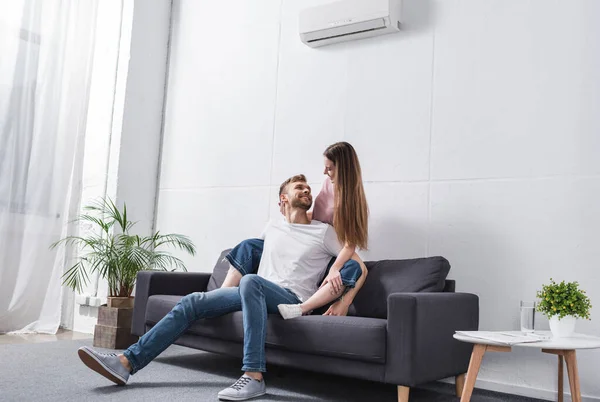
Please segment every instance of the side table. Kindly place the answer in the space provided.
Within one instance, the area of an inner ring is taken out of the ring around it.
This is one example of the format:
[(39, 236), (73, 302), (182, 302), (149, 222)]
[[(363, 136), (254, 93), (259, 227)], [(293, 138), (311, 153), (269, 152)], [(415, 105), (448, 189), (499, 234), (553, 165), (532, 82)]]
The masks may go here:
[[(576, 355), (576, 350), (581, 349), (591, 349), (600, 348), (600, 337), (591, 336), (580, 334), (575, 334), (571, 337), (567, 338), (557, 338), (546, 341), (542, 341), (530, 343), (521, 343), (510, 346), (492, 341), (456, 334), (455, 333), (454, 338), (460, 341), (466, 342), (474, 344), (473, 350), (469, 366), (461, 396), (461, 402), (469, 402), (471, 397), (478, 373), (483, 357), (486, 352), (508, 352), (512, 351), (512, 347), (540, 348), (543, 353), (553, 354), (558, 356), (558, 401), (563, 402), (563, 372), (564, 360), (566, 363), (571, 393), (573, 402), (581, 402), (581, 393), (580, 389)], [(510, 332), (517, 334), (522, 334), (518, 331), (497, 331), (505, 333)]]

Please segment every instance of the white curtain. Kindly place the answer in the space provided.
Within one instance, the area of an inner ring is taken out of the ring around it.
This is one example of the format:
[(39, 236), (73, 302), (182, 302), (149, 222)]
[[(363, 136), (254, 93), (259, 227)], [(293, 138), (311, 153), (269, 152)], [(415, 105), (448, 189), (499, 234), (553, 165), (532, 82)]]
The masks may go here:
[(69, 222), (77, 212), (80, 194), (82, 159), (91, 74), (94, 50), (97, 0), (12, 0), (0, 2), (0, 333), (13, 331), (26, 332), (55, 333), (60, 323), (61, 307), (61, 284), (65, 261), (65, 251), (49, 250), (50, 244), (76, 229)]

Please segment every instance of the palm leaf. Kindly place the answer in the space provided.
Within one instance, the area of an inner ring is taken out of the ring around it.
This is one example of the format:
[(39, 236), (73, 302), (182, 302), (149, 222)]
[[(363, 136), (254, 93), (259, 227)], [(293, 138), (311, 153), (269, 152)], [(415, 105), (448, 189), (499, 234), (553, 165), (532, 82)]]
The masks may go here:
[(83, 292), (83, 287), (88, 284), (89, 279), (88, 275), (81, 261), (79, 261), (63, 274), (63, 283), (68, 286), (81, 293)]
[(179, 249), (186, 251), (191, 255), (195, 255), (195, 247), (193, 243), (189, 237), (182, 235), (176, 234), (172, 234), (160, 235), (159, 236), (157, 231), (156, 235), (158, 235), (154, 239), (154, 247), (157, 248), (163, 245), (170, 245), (174, 246)]

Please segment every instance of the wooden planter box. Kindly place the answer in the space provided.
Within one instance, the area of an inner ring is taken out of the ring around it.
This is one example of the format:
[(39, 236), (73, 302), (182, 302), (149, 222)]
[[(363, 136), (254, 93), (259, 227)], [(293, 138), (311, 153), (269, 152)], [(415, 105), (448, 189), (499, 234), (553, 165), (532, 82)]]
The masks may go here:
[(123, 308), (133, 308), (134, 306), (134, 297), (108, 297), (107, 303), (108, 307)]
[(122, 307), (110, 307), (116, 303), (111, 303), (111, 298), (109, 298), (109, 305), (104, 305), (99, 307), (98, 321), (94, 331), (93, 347), (97, 347), (111, 349), (125, 349), (137, 342), (138, 337), (131, 334), (131, 329), (133, 310), (133, 298), (131, 298), (131, 307), (124, 308)]

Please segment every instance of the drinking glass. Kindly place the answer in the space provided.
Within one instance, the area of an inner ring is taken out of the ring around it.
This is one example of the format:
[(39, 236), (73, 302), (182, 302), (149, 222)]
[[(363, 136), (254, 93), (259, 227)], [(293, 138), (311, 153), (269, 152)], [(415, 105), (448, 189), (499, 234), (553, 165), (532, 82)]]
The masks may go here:
[(532, 301), (520, 301), (520, 320), (521, 332), (530, 333), (534, 332), (535, 322), (535, 314), (536, 302)]

